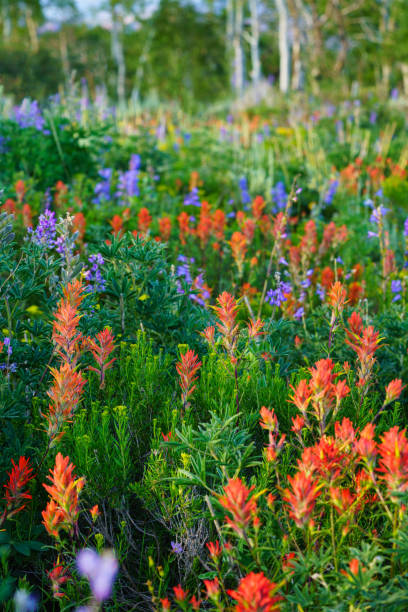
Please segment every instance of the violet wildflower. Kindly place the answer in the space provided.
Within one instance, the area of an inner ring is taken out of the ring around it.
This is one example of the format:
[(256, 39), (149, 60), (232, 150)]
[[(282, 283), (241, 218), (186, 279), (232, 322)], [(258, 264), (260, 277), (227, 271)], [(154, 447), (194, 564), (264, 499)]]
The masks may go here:
[(21, 103), (21, 105), (14, 108), (13, 118), (18, 125), (22, 128), (34, 127), (36, 130), (42, 131), (45, 125), (45, 121), (43, 117), (37, 101), (30, 101), (26, 99)]
[(189, 205), (192, 206), (200, 207), (201, 205), (200, 199), (198, 193), (198, 188), (194, 187), (189, 194), (188, 193), (184, 199), (183, 205), (187, 206)]
[(288, 197), (285, 187), (284, 182), (280, 181), (272, 188), (271, 193), (273, 202), (276, 204), (275, 211), (283, 210), (286, 206)]
[(104, 259), (100, 253), (90, 255), (88, 259), (89, 267), (85, 274), (85, 278), (89, 282), (92, 292), (104, 292), (106, 284), (101, 272), (100, 267), (104, 265)]
[(108, 599), (111, 595), (113, 584), (119, 568), (118, 562), (112, 551), (108, 550), (99, 555), (95, 550), (87, 548), (80, 551), (77, 556), (76, 561), (78, 570), (80, 575), (88, 579), (93, 596), (98, 602), (102, 602)]
[(297, 320), (299, 320), (304, 316), (305, 312), (303, 307), (302, 306), (298, 308), (294, 314), (294, 318)]
[(182, 554), (183, 550), (181, 544), (173, 541), (171, 541), (171, 548), (173, 553), (178, 554)]
[(371, 125), (372, 125), (376, 124), (377, 120), (377, 112), (375, 111), (371, 111), (369, 118), (369, 121)]
[(287, 299), (286, 294), (289, 294), (291, 291), (291, 284), (284, 282), (279, 282), (276, 289), (272, 289), (267, 292), (265, 300), (267, 302), (272, 306), (280, 307)]
[(129, 164), (129, 170), (119, 174), (118, 188), (116, 194), (120, 199), (120, 204), (125, 204), (127, 198), (134, 197), (140, 195), (139, 182), (139, 171), (141, 163), (140, 155), (134, 153), (131, 157)]
[(13, 598), (15, 607), (15, 612), (35, 612), (38, 608), (38, 597), (34, 594), (30, 592), (20, 588), (15, 593)]
[(408, 238), (408, 218), (407, 218), (404, 223), (404, 237), (407, 238)]
[(319, 283), (316, 288), (316, 293), (322, 302), (325, 300), (325, 292), (326, 294), (324, 287), (322, 287)]
[(11, 356), (13, 351), (12, 348), (11, 344), (11, 340), (9, 337), (5, 337), (3, 343), (6, 348), (7, 346), (7, 354), (9, 357)]
[(49, 210), (45, 210), (45, 212), (39, 216), (37, 227), (34, 232), (30, 227), (28, 231), (31, 236), (33, 242), (39, 245), (43, 245), (47, 248), (53, 248), (55, 244), (56, 236), (56, 222), (55, 213)]
[(96, 184), (94, 190), (95, 197), (92, 202), (99, 205), (103, 200), (108, 201), (111, 196), (111, 183), (113, 171), (111, 168), (102, 168), (98, 173), (103, 180)]
[(337, 180), (333, 180), (330, 184), (328, 189), (323, 199), (323, 202), (328, 205), (332, 205), (333, 199), (337, 191), (339, 185), (339, 181)]
[(401, 294), (403, 289), (402, 286), (401, 280), (397, 279), (398, 280), (392, 280), (391, 283), (391, 291), (394, 295), (392, 302), (396, 302), (400, 300), (401, 300)]
[(252, 200), (248, 190), (248, 185), (246, 177), (244, 176), (238, 182), (241, 193), (241, 200), (243, 204), (247, 204), (251, 203)]

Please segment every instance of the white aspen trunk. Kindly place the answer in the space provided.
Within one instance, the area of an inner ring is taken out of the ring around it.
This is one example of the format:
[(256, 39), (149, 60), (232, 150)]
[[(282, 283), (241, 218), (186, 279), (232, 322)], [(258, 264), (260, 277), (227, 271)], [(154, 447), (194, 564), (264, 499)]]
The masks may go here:
[(25, 19), (32, 49), (34, 53), (37, 53), (39, 49), (39, 45), (37, 31), (37, 26), (33, 18), (31, 9), (27, 7), (25, 11)]
[(302, 34), (300, 26), (300, 12), (296, 4), (295, 0), (287, 0), (288, 9), (291, 17), (292, 27), (292, 73), (291, 88), (296, 91), (302, 89), (303, 79), (303, 68), (301, 54), (302, 38)]
[(401, 63), (400, 66), (402, 77), (403, 83), (403, 87), (405, 96), (408, 96), (408, 63)]
[(234, 86), (237, 98), (242, 98), (244, 87), (244, 56), (242, 43), (243, 27), (243, 0), (236, 0), (234, 27), (233, 50), (234, 48)]
[(259, 103), (259, 86), (261, 78), (261, 65), (259, 47), (259, 24), (258, 5), (257, 0), (249, 0), (251, 23), (251, 34), (250, 38), (251, 58), (252, 69), (251, 70), (251, 78), (254, 90), (255, 102)]
[(126, 71), (123, 46), (120, 34), (121, 30), (118, 18), (114, 7), (112, 7), (111, 16), (112, 16), (111, 47), (112, 55), (117, 67), (117, 80), (116, 84), (118, 104), (122, 108), (124, 108), (126, 100), (125, 87)]
[(67, 38), (65, 32), (61, 29), (58, 37), (59, 41), (59, 46), (61, 61), (62, 68), (65, 79), (65, 81), (67, 88), (70, 78), (70, 68), (68, 52)]
[(230, 85), (234, 91), (235, 90), (234, 79), (235, 74), (234, 65), (233, 38), (234, 40), (234, 9), (233, 0), (227, 0), (226, 9), (227, 16), (226, 23), (226, 38), (227, 42), (226, 47), (227, 58), (227, 62), (229, 73)]
[(281, 92), (286, 93), (289, 91), (290, 77), (290, 51), (289, 28), (288, 12), (285, 0), (275, 0), (279, 18), (279, 46), (280, 66), (279, 83)]

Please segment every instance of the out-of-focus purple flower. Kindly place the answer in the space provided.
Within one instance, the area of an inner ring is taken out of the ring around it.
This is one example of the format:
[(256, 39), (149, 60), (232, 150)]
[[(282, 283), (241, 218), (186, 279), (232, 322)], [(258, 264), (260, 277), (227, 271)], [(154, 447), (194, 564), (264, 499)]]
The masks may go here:
[(9, 337), (5, 337), (3, 341), (5, 347), (7, 347), (7, 352), (8, 356), (11, 356), (13, 351), (12, 348), (11, 344), (11, 340)]
[(271, 193), (273, 202), (276, 204), (275, 212), (277, 211), (282, 210), (286, 207), (288, 196), (285, 187), (284, 182), (280, 181), (272, 188)]
[(40, 131), (42, 131), (45, 125), (45, 121), (43, 117), (37, 101), (30, 101), (26, 99), (21, 104), (21, 105), (14, 108), (13, 118), (20, 127), (25, 128), (29, 127), (33, 127)]
[(289, 265), (287, 261), (284, 257), (282, 257), (280, 258), (278, 263), (282, 265), (287, 266)]
[(303, 306), (302, 306), (298, 308), (294, 314), (294, 318), (297, 320), (299, 320), (304, 316), (305, 312)]
[(241, 192), (241, 200), (243, 204), (247, 204), (251, 203), (252, 200), (248, 190), (248, 185), (247, 180), (245, 176), (244, 176), (240, 178), (238, 182), (239, 188)]
[(104, 260), (101, 254), (97, 253), (98, 254), (93, 254), (88, 258), (88, 262), (90, 267), (86, 270), (85, 275), (86, 280), (90, 283), (90, 287), (93, 292), (102, 292), (105, 290), (106, 282), (101, 273), (100, 267), (104, 265)]
[(316, 293), (322, 302), (325, 300), (325, 289), (319, 283), (316, 288)]
[(171, 548), (173, 553), (178, 554), (182, 554), (183, 550), (182, 545), (179, 543), (172, 541), (171, 542)]
[(392, 280), (391, 283), (391, 291), (394, 295), (393, 299), (391, 300), (394, 302), (401, 300), (401, 294), (403, 289), (402, 286), (401, 280), (397, 279), (398, 280)]
[(378, 116), (376, 111), (371, 111), (369, 118), (369, 121), (372, 125), (376, 124), (377, 120), (377, 116)]
[(39, 216), (37, 227), (34, 231), (29, 227), (28, 231), (34, 243), (50, 248), (54, 247), (56, 239), (56, 223), (55, 212), (46, 209), (45, 212)]
[(368, 198), (364, 200), (364, 206), (372, 208), (374, 207), (374, 202), (369, 198)]
[(408, 217), (405, 221), (404, 226), (404, 237), (408, 238)]
[(379, 207), (374, 208), (372, 213), (370, 217), (370, 222), (378, 225), (380, 222), (390, 209), (387, 208), (382, 205), (378, 206)]
[(93, 199), (93, 203), (100, 204), (102, 200), (107, 201), (111, 198), (111, 183), (113, 171), (111, 168), (104, 168), (99, 171), (99, 175), (103, 180), (96, 184), (94, 190), (95, 198)]
[(333, 201), (333, 199), (337, 191), (339, 185), (339, 181), (337, 180), (333, 180), (330, 184), (330, 185), (322, 201), (326, 204), (331, 205)]
[(139, 185), (139, 170), (141, 163), (141, 157), (137, 154), (132, 154), (129, 164), (129, 170), (124, 172), (120, 172), (119, 175), (118, 185), (116, 195), (120, 200), (120, 204), (126, 204), (127, 198), (139, 196), (140, 192)]
[(35, 612), (38, 608), (38, 596), (23, 589), (18, 589), (15, 593), (13, 598), (15, 607), (15, 612)]
[(200, 199), (198, 193), (198, 188), (194, 187), (189, 194), (188, 193), (184, 199), (184, 200), (183, 204), (186, 206), (190, 205), (191, 206), (200, 207), (201, 205)]
[(390, 96), (392, 100), (397, 100), (399, 96), (399, 91), (396, 87), (391, 90)]
[(119, 567), (118, 562), (112, 551), (107, 550), (100, 555), (94, 550), (88, 548), (80, 551), (76, 558), (77, 567), (80, 575), (88, 579), (93, 596), (98, 602), (102, 602), (108, 599), (111, 595), (114, 581), (118, 572)]

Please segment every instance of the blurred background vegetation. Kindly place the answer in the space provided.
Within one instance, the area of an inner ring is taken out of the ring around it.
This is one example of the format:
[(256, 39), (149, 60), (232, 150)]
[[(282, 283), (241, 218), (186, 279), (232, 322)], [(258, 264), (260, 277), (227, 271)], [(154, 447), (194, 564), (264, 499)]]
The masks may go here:
[(125, 99), (150, 105), (173, 102), (190, 111), (235, 99), (247, 106), (269, 100), (275, 88), (283, 92), (302, 91), (317, 96), (323, 93), (328, 99), (359, 94), (368, 87), (376, 96), (386, 98), (397, 90), (406, 94), (408, 89), (408, 13), (406, 0), (167, 0), (0, 0), (0, 86), (18, 102), (26, 96), (41, 100), (75, 83), (89, 87), (91, 95), (106, 94), (116, 103), (123, 104)]

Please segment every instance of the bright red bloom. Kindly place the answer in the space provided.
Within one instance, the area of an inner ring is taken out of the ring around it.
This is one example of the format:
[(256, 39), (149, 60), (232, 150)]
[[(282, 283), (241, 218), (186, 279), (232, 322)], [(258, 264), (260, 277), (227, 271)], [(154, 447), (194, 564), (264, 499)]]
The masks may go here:
[(261, 419), (260, 424), (262, 428), (273, 432), (277, 430), (278, 426), (278, 421), (274, 409), (270, 410), (263, 406), (260, 410)]
[(114, 337), (111, 331), (107, 328), (98, 333), (95, 340), (91, 340), (89, 348), (98, 366), (98, 368), (89, 365), (89, 369), (99, 374), (100, 388), (104, 388), (106, 371), (111, 368), (116, 359), (115, 357), (108, 359), (115, 348), (114, 341)]
[(291, 430), (296, 434), (300, 434), (305, 424), (305, 420), (302, 416), (298, 415), (296, 417), (292, 417), (292, 425)]
[(192, 605), (193, 610), (200, 610), (201, 600), (198, 600), (194, 594), (190, 600), (190, 604)]
[(67, 582), (69, 578), (69, 576), (66, 569), (61, 565), (54, 564), (53, 569), (48, 572), (48, 576), (52, 583), (53, 596), (58, 599), (66, 596), (61, 590), (61, 586)]
[(219, 544), (219, 543), (218, 539), (214, 544), (214, 542), (210, 542), (206, 544), (207, 547), (209, 551), (210, 556), (214, 559), (218, 558), (222, 553), (222, 549)]
[(208, 326), (204, 331), (200, 333), (206, 340), (210, 345), (214, 345), (215, 326)]
[(176, 369), (180, 377), (179, 383), (182, 390), (181, 398), (184, 406), (186, 404), (189, 397), (197, 386), (192, 384), (199, 378), (196, 375), (202, 364), (193, 350), (189, 349), (186, 353), (181, 355), (180, 360), (176, 365)]
[(112, 228), (112, 234), (115, 236), (120, 236), (123, 232), (123, 219), (120, 215), (115, 214), (111, 220), (109, 222)]
[(182, 588), (180, 584), (172, 588), (174, 590), (175, 600), (178, 602), (185, 601), (187, 598), (188, 594), (188, 590), (186, 591)]
[(291, 384), (290, 386), (294, 393), (290, 398), (290, 401), (297, 407), (300, 412), (304, 415), (306, 414), (309, 403), (310, 403), (312, 391), (309, 386), (308, 382), (305, 380), (301, 380), (295, 389)]
[(138, 216), (138, 227), (139, 231), (143, 234), (146, 234), (151, 224), (152, 220), (152, 218), (147, 208), (144, 207), (139, 211)]
[(206, 594), (207, 598), (217, 598), (220, 592), (219, 581), (217, 577), (216, 577), (212, 580), (204, 580), (204, 584), (206, 589)]
[(245, 486), (240, 478), (233, 479), (229, 479), (228, 483), (224, 488), (224, 496), (220, 496), (219, 502), (226, 510), (232, 514), (232, 518), (226, 516), (224, 520), (241, 536), (256, 516), (257, 512), (257, 504), (255, 498), (249, 496), (255, 487), (254, 485), (249, 488)]
[(232, 234), (229, 244), (231, 249), (232, 256), (236, 263), (237, 264), (238, 272), (241, 276), (243, 268), (243, 264), (247, 250), (247, 240), (244, 234), (240, 232), (236, 231)]
[(255, 320), (257, 321), (251, 321), (248, 325), (248, 336), (249, 338), (253, 338), (261, 335), (265, 333), (260, 331), (264, 325), (263, 321), (259, 319)]
[(297, 471), (293, 478), (288, 475), (288, 479), (291, 489), (285, 489), (284, 494), (284, 498), (289, 506), (289, 514), (298, 527), (304, 527), (308, 522), (314, 509), (316, 500), (320, 493), (315, 482), (312, 477), (306, 474), (302, 471)]
[(226, 220), (224, 211), (218, 209), (214, 212), (212, 222), (213, 220), (213, 229), (215, 236), (217, 240), (224, 240), (225, 226)]
[(237, 603), (234, 609), (235, 612), (279, 612), (280, 608), (279, 603), (284, 598), (275, 594), (277, 590), (277, 585), (273, 583), (265, 576), (263, 572), (258, 573), (252, 572), (240, 580), (237, 590), (227, 590), (228, 593)]
[(329, 491), (331, 500), (333, 505), (338, 513), (342, 515), (351, 507), (357, 497), (348, 489), (341, 489), (337, 487), (330, 487)]
[(335, 427), (335, 435), (337, 440), (340, 440), (348, 445), (353, 443), (356, 435), (352, 422), (348, 418), (344, 417), (341, 423), (336, 420)]
[(354, 449), (362, 459), (364, 459), (368, 464), (372, 466), (378, 453), (377, 444), (374, 439), (375, 431), (375, 427), (372, 423), (368, 423), (365, 427), (360, 434), (359, 440), (354, 442)]
[(328, 294), (328, 300), (330, 305), (334, 310), (337, 316), (343, 311), (346, 301), (346, 291), (341, 282), (337, 281), (332, 285)]
[(169, 599), (167, 598), (162, 598), (164, 599), (160, 599), (160, 600), (162, 607), (162, 612), (168, 612), (171, 608), (171, 603)]
[(8, 482), (4, 485), (5, 491), (6, 509), (3, 515), (2, 519), (9, 518), (21, 511), (26, 506), (26, 502), (24, 500), (32, 499), (31, 494), (26, 490), (26, 486), (30, 480), (35, 476), (32, 474), (33, 470), (30, 464), (30, 460), (21, 455), (18, 464), (15, 464), (14, 459), (11, 460), (13, 467), (9, 475)]
[(254, 216), (258, 221), (261, 219), (266, 203), (263, 197), (259, 195), (254, 198), (252, 205), (252, 212)]

